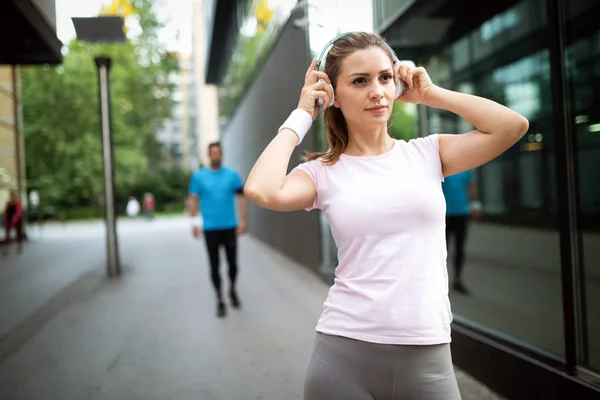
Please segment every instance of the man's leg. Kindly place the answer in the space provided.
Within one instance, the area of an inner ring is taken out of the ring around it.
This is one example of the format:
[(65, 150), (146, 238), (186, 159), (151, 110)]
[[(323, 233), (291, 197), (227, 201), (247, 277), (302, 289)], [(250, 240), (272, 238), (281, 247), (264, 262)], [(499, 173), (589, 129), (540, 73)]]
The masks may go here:
[(225, 306), (222, 298), (221, 281), (219, 266), (219, 255), (220, 231), (205, 231), (204, 233), (207, 251), (209, 256), (209, 260), (211, 269), (211, 278), (217, 297), (217, 314), (220, 318), (225, 315)]
[(223, 242), (225, 249), (229, 270), (230, 292), (230, 297), (233, 308), (240, 308), (240, 304), (235, 285), (238, 272), (237, 261), (237, 232), (235, 228), (233, 229), (223, 231)]
[(462, 282), (462, 274), (465, 257), (465, 249), (469, 216), (467, 215), (455, 216), (456, 220), (455, 255), (454, 259), (455, 269), (455, 281), (454, 286), (456, 290), (465, 294), (469, 294)]

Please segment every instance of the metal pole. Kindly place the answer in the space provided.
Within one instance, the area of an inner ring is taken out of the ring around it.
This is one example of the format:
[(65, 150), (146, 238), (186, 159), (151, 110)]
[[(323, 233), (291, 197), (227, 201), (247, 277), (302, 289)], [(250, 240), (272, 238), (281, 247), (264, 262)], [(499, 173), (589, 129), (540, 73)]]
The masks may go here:
[[(11, 70), (12, 74), (12, 84), (13, 106), (14, 129), (15, 151), (16, 174), (17, 188), (17, 195), (19, 199), (23, 200), (23, 187), (22, 164), (22, 145), (21, 123), (20, 104), (19, 79), (17, 65), (13, 65)], [(26, 239), (26, 224), (27, 218), (23, 218), (23, 231)], [(22, 204), (27, 202), (22, 202)]]
[(98, 70), (99, 86), (99, 96), (101, 123), (103, 158), (104, 185), (106, 225), (107, 233), (107, 273), (109, 278), (120, 276), (120, 269), (116, 228), (116, 219), (114, 199), (114, 181), (113, 158), (110, 106), (109, 73), (111, 63), (111, 59), (107, 57), (97, 57), (95, 60)]
[(21, 153), (21, 143), (20, 120), (20, 115), (19, 111), (20, 103), (17, 84), (18, 86), (17, 65), (12, 65), (12, 83), (13, 105), (14, 130), (15, 148), (16, 173), (17, 183), (17, 188), (19, 199), (22, 194)]

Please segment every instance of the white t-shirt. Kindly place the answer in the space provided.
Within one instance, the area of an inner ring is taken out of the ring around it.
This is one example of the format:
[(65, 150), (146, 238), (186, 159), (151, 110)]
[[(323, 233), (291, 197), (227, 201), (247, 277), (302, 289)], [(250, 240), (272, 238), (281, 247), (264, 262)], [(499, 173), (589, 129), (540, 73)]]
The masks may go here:
[(348, 337), (369, 342), (389, 344), (424, 345), (449, 343), (452, 317), (448, 295), (448, 277), (446, 265), (445, 218), (445, 201), (441, 186), (443, 179), (437, 134), (408, 141), (395, 140), (393, 149), (379, 156), (360, 157), (343, 154), (335, 164), (328, 166), (317, 160), (306, 162), (296, 167), (309, 175), (314, 182), (317, 194), (312, 208), (321, 209), (328, 221), (337, 246), (339, 263), (336, 268), (334, 285), (330, 289), (316, 330), (323, 333)]
[(140, 211), (140, 206), (139, 202), (135, 199), (131, 200), (129, 200), (126, 207), (127, 209), (126, 211), (129, 217), (137, 216)]

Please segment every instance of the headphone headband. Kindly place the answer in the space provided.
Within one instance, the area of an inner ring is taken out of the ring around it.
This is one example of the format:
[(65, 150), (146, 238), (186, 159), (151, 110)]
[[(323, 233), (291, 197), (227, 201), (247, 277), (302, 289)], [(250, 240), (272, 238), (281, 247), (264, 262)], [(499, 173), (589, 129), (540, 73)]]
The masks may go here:
[[(318, 71), (327, 51), (337, 40), (343, 37), (354, 34), (360, 33), (362, 32), (351, 31), (353, 32), (348, 32), (342, 33), (336, 36), (327, 43), (322, 50), (319, 55), (317, 59), (317, 64), (316, 68)], [(387, 43), (382, 37), (381, 40), (383, 44), (390, 52), (393, 58), (393, 62), (394, 64), (399, 61), (398, 57), (392, 48)]]
[[(337, 40), (343, 37), (353, 34), (362, 33), (360, 32), (347, 32), (338, 35), (329, 41), (322, 50), (317, 59), (316, 71), (318, 70), (328, 49), (335, 44)], [(396, 85), (395, 99), (403, 95), (406, 89), (406, 85), (400, 78)], [(392, 48), (388, 45), (384, 39), (380, 37), (382, 43), (389, 51), (392, 56), (394, 65), (400, 61)], [(332, 106), (334, 103), (334, 97), (332, 97), (328, 106)], [(318, 104), (322, 104), (323, 101), (320, 97), (317, 101)]]

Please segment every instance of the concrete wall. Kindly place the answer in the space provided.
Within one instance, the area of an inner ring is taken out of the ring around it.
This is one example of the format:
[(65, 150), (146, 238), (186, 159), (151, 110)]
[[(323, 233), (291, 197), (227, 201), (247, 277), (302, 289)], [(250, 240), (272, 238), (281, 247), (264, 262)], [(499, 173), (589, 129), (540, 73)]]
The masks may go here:
[[(201, 163), (205, 165), (209, 164), (207, 153), (207, 148), (210, 143), (218, 140), (220, 131), (219, 122), (219, 109), (217, 85), (206, 84), (205, 75), (205, 67), (207, 55), (207, 35), (210, 30), (207, 30), (205, 26), (208, 17), (211, 21), (214, 16), (207, 16), (206, 1), (200, 0), (195, 0), (194, 5), (193, 55), (193, 79), (195, 83), (195, 108), (194, 113), (196, 126), (195, 130), (197, 137), (197, 146), (196, 153)], [(214, 6), (210, 5), (213, 9), (214, 13)]]
[[(279, 40), (274, 46), (269, 57), (228, 125), (224, 129), (221, 139), (223, 146), (225, 164), (233, 167), (239, 171), (243, 179), (247, 177), (257, 158), (276, 134), (279, 127), (297, 105), (306, 70), (310, 62), (306, 33), (303, 29), (295, 28), (289, 21), (283, 29)], [(316, 211), (309, 212), (277, 213), (259, 208), (249, 203), (248, 216), (248, 227), (251, 234), (304, 265), (316, 270), (320, 262), (320, 239), (318, 215)], [(293, 154), (290, 169), (299, 163), (304, 149), (315, 150), (315, 139), (311, 132)], [(304, 12), (301, 8), (292, 14), (290, 21), (301, 18)]]
[[(7, 66), (0, 66), (0, 207), (4, 205), (8, 197), (8, 193), (9, 189), (17, 189), (19, 186), (18, 177), (20, 169), (21, 181), (21, 189), (25, 191), (25, 162), (24, 143), (22, 135), (15, 135), (15, 94), (16, 92), (17, 102), (20, 102), (20, 92), (19, 83), (15, 89), (12, 82), (13, 67)], [(17, 84), (20, 80), (19, 67), (14, 70), (17, 75)], [(22, 124), (21, 115), (19, 110), (19, 120), (22, 131)], [(19, 151), (20, 163), (20, 167), (18, 164), (17, 151)], [(17, 139), (20, 143), (17, 147)], [(4, 211), (1, 209), (0, 214)]]

